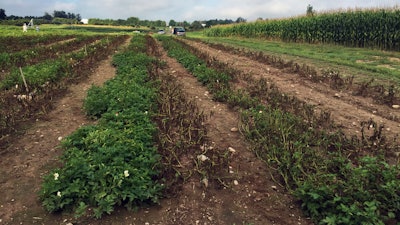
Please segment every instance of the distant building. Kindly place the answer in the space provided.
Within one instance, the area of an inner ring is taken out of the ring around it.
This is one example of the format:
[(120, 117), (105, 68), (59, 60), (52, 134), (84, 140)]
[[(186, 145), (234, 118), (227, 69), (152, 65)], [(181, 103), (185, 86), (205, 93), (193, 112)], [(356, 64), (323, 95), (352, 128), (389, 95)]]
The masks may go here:
[(84, 24), (88, 24), (88, 19), (81, 19), (81, 22)]

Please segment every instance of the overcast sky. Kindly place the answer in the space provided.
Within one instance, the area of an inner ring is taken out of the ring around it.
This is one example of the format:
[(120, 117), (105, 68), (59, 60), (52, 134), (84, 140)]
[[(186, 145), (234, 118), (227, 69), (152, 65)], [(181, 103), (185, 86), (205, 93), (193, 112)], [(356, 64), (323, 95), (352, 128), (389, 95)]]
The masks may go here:
[(225, 19), (229, 19), (236, 20), (239, 16), (251, 22), (259, 18), (281, 18), (294, 16), (305, 14), (308, 3), (317, 11), (324, 11), (340, 9), (357, 8), (386, 7), (400, 7), (400, 0), (217, 0), (110, 0), (0, 0), (0, 8), (5, 10), (7, 16), (13, 15), (20, 16), (43, 16), (46, 11), (52, 15), (54, 10), (63, 11), (76, 14), (80, 14), (82, 18), (121, 19), (126, 19), (129, 17), (137, 17), (142, 20), (163, 20), (167, 22), (172, 19), (179, 22), (183, 21), (192, 22), (196, 20)]

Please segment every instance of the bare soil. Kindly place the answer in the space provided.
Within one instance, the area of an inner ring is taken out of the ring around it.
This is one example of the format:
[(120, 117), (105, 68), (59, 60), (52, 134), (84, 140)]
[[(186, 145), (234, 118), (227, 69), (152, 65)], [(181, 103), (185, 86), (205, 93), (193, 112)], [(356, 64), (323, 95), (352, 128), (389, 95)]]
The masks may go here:
[(280, 91), (286, 95), (293, 96), (311, 105), (315, 106), (315, 111), (321, 111), (330, 112), (332, 118), (337, 126), (341, 129), (349, 136), (355, 135), (360, 137), (361, 126), (361, 122), (372, 119), (379, 124), (384, 125), (384, 133), (388, 138), (388, 140), (395, 140), (400, 131), (400, 124), (398, 120), (400, 117), (400, 109), (389, 106), (376, 103), (372, 98), (368, 98), (353, 95), (350, 91), (340, 91), (330, 88), (328, 84), (311, 82), (296, 74), (284, 72), (283, 70), (274, 68), (269, 65), (263, 64), (245, 57), (214, 49), (207, 45), (202, 43), (185, 40), (186, 43), (207, 54), (212, 58), (224, 63), (231, 67), (243, 72), (244, 76), (251, 76), (257, 79), (265, 78), (272, 82), (278, 87)]
[[(302, 213), (297, 202), (278, 184), (271, 179), (269, 169), (248, 149), (248, 145), (239, 132), (232, 132), (231, 128), (238, 127), (238, 115), (224, 105), (213, 101), (205, 88), (175, 60), (168, 57), (164, 52), (162, 59), (169, 65), (165, 70), (181, 82), (188, 97), (196, 100), (199, 108), (212, 115), (207, 121), (208, 134), (214, 145), (220, 149), (234, 148), (235, 152), (229, 163), (238, 183), (229, 184), (227, 188), (219, 188), (212, 186), (204, 188), (198, 180), (192, 180), (186, 183), (177, 197), (160, 200), (160, 205), (141, 208), (136, 213), (119, 207), (110, 215), (98, 220), (87, 218), (75, 219), (71, 214), (49, 214), (42, 207), (37, 195), (42, 181), (41, 176), (51, 168), (59, 164), (58, 158), (63, 151), (58, 147), (61, 139), (83, 125), (93, 123), (85, 117), (82, 107), (83, 100), (89, 87), (93, 84), (100, 85), (115, 75), (115, 70), (111, 63), (111, 57), (103, 61), (88, 79), (69, 87), (67, 94), (61, 98), (55, 100), (53, 110), (29, 126), (8, 148), (0, 157), (0, 224), (134, 224), (283, 224), (312, 224)], [(398, 134), (400, 130), (399, 123), (386, 118), (390, 114), (400, 116), (399, 111), (386, 106), (374, 104), (372, 100), (353, 96), (347, 93), (339, 93), (339, 98), (336, 92), (323, 84), (310, 83), (293, 74), (288, 74), (281, 71), (245, 58), (213, 49), (204, 44), (188, 41), (189, 44), (201, 49), (221, 61), (227, 62), (230, 66), (256, 76), (264, 76), (276, 82), (281, 91), (315, 105), (319, 109), (331, 112), (335, 121), (343, 126), (349, 134), (358, 134), (360, 129), (359, 123), (370, 118), (385, 124), (386, 131), (392, 135)]]

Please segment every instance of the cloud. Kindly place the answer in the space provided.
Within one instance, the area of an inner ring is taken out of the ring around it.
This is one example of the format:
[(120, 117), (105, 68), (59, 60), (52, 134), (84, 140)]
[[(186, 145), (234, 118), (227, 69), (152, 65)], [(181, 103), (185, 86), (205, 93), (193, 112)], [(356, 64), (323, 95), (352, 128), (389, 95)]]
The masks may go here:
[(129, 17), (138, 17), (141, 19), (157, 20), (158, 19), (166, 20), (172, 18), (182, 18), (182, 16), (190, 7), (196, 1), (192, 0), (188, 0), (184, 2), (177, 0), (168, 1), (154, 0), (139, 0), (135, 1), (125, 0), (98, 0), (94, 1), (85, 1), (81, 3), (81, 16), (89, 18), (102, 18), (121, 19), (125, 19)]
[(321, 11), (334, 10), (340, 8), (344, 9), (351, 8), (391, 7), (396, 5), (400, 5), (400, 0), (310, 0), (218, 0), (171, 0), (167, 1), (163, 0), (87, 0), (83, 1), (77, 0), (34, 0), (28, 1), (24, 0), (0, 0), (2, 8), (6, 10), (6, 15), (29, 16), (43, 16), (45, 11), (51, 14), (54, 10), (61, 10), (72, 13), (80, 14), (82, 18), (123, 19), (130, 17), (137, 17), (141, 19), (156, 20), (164, 20), (168, 22), (171, 19), (178, 21), (187, 21), (217, 19), (229, 19), (236, 20), (239, 16), (250, 21), (260, 18), (281, 18), (294, 16), (305, 14), (308, 4), (311, 4), (316, 11)]
[(58, 1), (46, 7), (46, 12), (53, 12), (55, 10), (59, 11), (63, 11), (73, 13), (77, 10), (77, 6), (76, 3), (64, 2), (62, 2)]

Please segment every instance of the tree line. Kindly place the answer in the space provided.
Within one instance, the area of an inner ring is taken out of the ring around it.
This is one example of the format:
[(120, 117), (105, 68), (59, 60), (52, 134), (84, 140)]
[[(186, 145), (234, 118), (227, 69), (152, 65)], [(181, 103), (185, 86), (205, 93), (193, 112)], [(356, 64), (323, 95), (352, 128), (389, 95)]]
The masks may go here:
[(97, 25), (105, 25), (124, 26), (129, 26), (138, 27), (142, 26), (149, 27), (164, 27), (166, 26), (166, 22), (161, 20), (157, 20), (153, 21), (149, 20), (141, 20), (137, 17), (130, 17), (125, 20), (121, 19), (113, 20), (115, 19), (107, 19), (91, 18), (88, 20), (88, 24)]
[(94, 25), (106, 25), (125, 26), (129, 26), (138, 27), (142, 26), (153, 28), (158, 28), (170, 26), (174, 27), (175, 26), (180, 26), (184, 27), (188, 29), (197, 30), (201, 29), (205, 27), (211, 27), (215, 25), (228, 24), (247, 22), (244, 18), (239, 17), (236, 21), (229, 19), (225, 19), (223, 20), (219, 19), (215, 19), (203, 21), (199, 21), (197, 20), (190, 23), (186, 21), (180, 22), (176, 21), (172, 19), (167, 24), (166, 21), (158, 20), (154, 21), (148, 20), (141, 20), (137, 17), (130, 17), (125, 20), (120, 19), (116, 20), (110, 19), (101, 19), (95, 18), (89, 19), (88, 23)]
[[(244, 18), (240, 17), (235, 20), (229, 19), (215, 19), (200, 21), (197, 20), (190, 23), (186, 21), (180, 22), (171, 19), (167, 25), (167, 21), (157, 20), (154, 21), (150, 20), (142, 20), (137, 17), (130, 17), (125, 20), (123, 19), (108, 19), (90, 18), (88, 21), (89, 24), (96, 25), (103, 25), (126, 26), (141, 27), (158, 28), (170, 26), (181, 26), (193, 30), (197, 30), (202, 29), (206, 27), (211, 27), (215, 25), (228, 24), (247, 22)], [(80, 14), (77, 14), (63, 11), (59, 11), (55, 10), (52, 14), (45, 12), (43, 16), (36, 17), (34, 16), (26, 16), (22, 17), (13, 15), (9, 16), (6, 15), (6, 11), (4, 9), (0, 9), (0, 24), (9, 25), (23, 25), (23, 23), (28, 23), (31, 19), (35, 19), (35, 24), (39, 25), (42, 24), (75, 24), (82, 23)]]
[(43, 16), (23, 16), (25, 17), (12, 15), (8, 16), (7, 17), (6, 12), (4, 9), (0, 9), (0, 24), (9, 25), (21, 25), (24, 23), (28, 23), (31, 19), (35, 19), (35, 24), (39, 25), (42, 24), (73, 24), (80, 23), (81, 19), (82, 19), (80, 15), (81, 14), (69, 13), (71, 12), (60, 11), (54, 10), (52, 14), (45, 12)]

